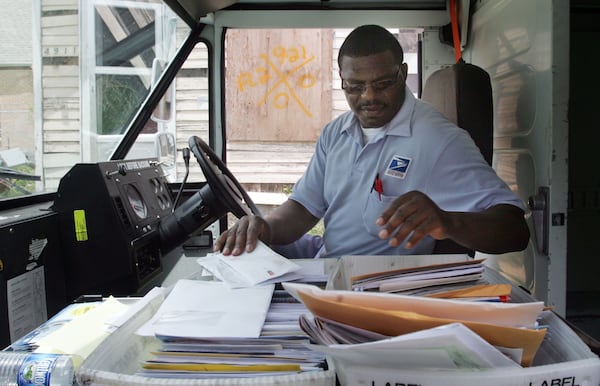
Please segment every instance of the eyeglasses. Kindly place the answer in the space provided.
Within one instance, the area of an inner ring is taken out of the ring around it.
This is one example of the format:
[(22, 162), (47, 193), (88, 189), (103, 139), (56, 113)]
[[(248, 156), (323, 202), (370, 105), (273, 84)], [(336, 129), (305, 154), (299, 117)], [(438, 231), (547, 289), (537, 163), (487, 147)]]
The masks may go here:
[(390, 79), (385, 79), (373, 82), (367, 83), (351, 83), (343, 79), (341, 87), (346, 93), (353, 95), (362, 95), (366, 91), (369, 86), (376, 92), (382, 92), (398, 84), (401, 78), (401, 72), (400, 68), (399, 68), (394, 78)]

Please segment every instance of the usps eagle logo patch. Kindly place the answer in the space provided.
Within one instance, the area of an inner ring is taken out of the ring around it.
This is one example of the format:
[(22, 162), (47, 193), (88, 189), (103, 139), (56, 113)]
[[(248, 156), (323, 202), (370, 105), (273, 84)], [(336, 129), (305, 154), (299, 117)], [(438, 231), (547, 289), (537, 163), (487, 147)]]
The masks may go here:
[(385, 173), (386, 175), (398, 178), (403, 179), (405, 178), (409, 168), (412, 161), (412, 159), (410, 158), (396, 155), (392, 157), (392, 158), (387, 168)]

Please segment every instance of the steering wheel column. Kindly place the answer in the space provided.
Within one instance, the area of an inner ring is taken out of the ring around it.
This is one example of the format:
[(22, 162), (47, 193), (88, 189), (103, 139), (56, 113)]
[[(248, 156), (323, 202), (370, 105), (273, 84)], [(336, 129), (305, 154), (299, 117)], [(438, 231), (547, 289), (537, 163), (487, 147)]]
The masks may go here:
[(206, 185), (175, 209), (172, 215), (162, 220), (159, 225), (160, 248), (163, 253), (167, 253), (185, 241), (194, 232), (204, 229), (230, 212), (239, 218), (250, 214), (261, 215), (259, 210), (241, 185), (221, 160), (203, 140), (193, 135), (188, 142), (190, 149), (196, 158), (207, 181)]

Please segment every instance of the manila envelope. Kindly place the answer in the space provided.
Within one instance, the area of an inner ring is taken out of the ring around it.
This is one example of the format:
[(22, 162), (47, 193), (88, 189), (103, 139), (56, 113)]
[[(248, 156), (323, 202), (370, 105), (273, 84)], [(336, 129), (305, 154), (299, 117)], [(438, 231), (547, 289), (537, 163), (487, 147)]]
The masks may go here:
[(481, 285), (475, 285), (459, 289), (438, 292), (424, 295), (425, 297), (440, 298), (456, 298), (479, 297), (493, 297), (510, 296), (512, 288), (512, 284), (483, 284)]
[[(408, 310), (400, 310), (398, 304), (393, 308), (383, 306), (382, 302), (375, 301), (378, 296), (352, 296), (362, 294), (349, 291), (323, 291), (314, 286), (288, 283), (284, 283), (284, 288), (305, 305), (314, 315), (389, 336), (396, 336), (456, 322), (462, 323), (491, 344), (497, 346), (522, 349), (523, 353), (521, 366), (530, 366), (536, 353), (544, 338), (546, 330), (514, 327), (464, 320), (464, 314), (457, 310), (454, 318), (430, 316)], [(393, 299), (386, 299), (389, 306), (393, 303)], [(431, 300), (445, 302), (439, 299), (426, 299)]]

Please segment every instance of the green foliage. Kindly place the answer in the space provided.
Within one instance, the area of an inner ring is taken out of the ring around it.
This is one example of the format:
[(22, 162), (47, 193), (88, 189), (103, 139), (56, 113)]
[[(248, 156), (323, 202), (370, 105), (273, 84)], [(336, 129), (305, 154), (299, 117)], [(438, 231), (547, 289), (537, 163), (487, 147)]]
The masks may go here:
[(98, 134), (120, 134), (129, 121), (131, 116), (135, 112), (148, 91), (137, 76), (109, 75), (103, 75), (97, 78), (97, 89), (101, 90), (97, 98), (97, 110), (99, 113), (97, 119)]
[(316, 235), (323, 236), (324, 232), (324, 227), (323, 220), (320, 220), (308, 233), (312, 235)]
[[(13, 197), (17, 197), (25, 195), (35, 191), (35, 181), (30, 180), (8, 179), (9, 183), (16, 185), (16, 187), (9, 187), (4, 184), (0, 183), (0, 199), (8, 198)], [(25, 164), (21, 165), (18, 165), (11, 169), (27, 174), (34, 175), (34, 168), (33, 164)]]

